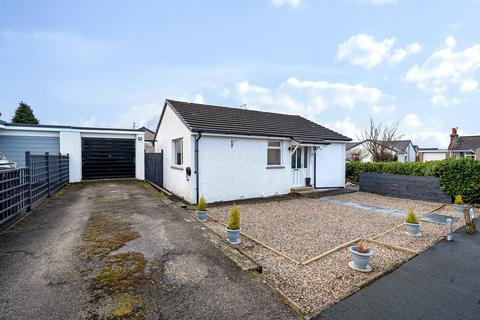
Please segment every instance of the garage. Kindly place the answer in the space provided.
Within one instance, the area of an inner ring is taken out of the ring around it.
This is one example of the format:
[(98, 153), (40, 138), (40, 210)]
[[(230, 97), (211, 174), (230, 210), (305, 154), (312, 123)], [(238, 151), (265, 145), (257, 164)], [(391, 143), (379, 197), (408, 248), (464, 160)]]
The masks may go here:
[(135, 178), (135, 139), (106, 138), (82, 138), (82, 179), (99, 179), (122, 178)]

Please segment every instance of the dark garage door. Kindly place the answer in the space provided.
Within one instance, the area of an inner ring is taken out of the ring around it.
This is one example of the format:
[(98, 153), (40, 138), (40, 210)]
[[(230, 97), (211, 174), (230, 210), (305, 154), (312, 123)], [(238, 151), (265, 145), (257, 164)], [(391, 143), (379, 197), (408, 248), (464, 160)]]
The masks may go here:
[(119, 178), (135, 178), (135, 139), (117, 139), (95, 138), (82, 138), (82, 175), (83, 179), (96, 179)]

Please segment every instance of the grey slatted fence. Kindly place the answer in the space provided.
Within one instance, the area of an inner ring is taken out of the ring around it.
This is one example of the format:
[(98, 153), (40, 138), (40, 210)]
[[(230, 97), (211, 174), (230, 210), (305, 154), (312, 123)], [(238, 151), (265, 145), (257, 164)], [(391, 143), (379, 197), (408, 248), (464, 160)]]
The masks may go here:
[(159, 153), (145, 153), (145, 179), (159, 187), (163, 187), (163, 152)]
[(69, 182), (69, 155), (53, 155), (46, 153), (42, 155), (32, 155), (26, 151), (25, 158), (26, 168), (0, 170), (0, 225), (16, 215), (39, 205), (47, 198)]

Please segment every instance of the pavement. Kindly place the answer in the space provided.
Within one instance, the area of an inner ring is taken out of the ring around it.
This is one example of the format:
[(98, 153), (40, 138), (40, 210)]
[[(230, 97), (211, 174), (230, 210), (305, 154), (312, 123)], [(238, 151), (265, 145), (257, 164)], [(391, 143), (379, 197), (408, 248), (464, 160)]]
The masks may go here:
[(357, 320), (368, 319), (386, 319), (391, 320), (402, 319), (425, 319), (445, 320), (456, 319), (460, 320), (475, 319), (480, 319), (480, 232), (470, 236), (462, 229), (454, 234), (454, 242), (443, 241), (408, 262), (395, 271), (333, 306), (314, 318), (318, 320), (323, 319), (340, 319), (344, 320), (353, 319)]
[(146, 184), (132, 181), (109, 181), (85, 183), (67, 186), (21, 221), (8, 230), (0, 230), (0, 319), (223, 319), (227, 318), (244, 319), (299, 319), (296, 315), (281, 301), (255, 272), (243, 272), (217, 248), (209, 230), (193, 219), (189, 213), (161, 199), (158, 192)]

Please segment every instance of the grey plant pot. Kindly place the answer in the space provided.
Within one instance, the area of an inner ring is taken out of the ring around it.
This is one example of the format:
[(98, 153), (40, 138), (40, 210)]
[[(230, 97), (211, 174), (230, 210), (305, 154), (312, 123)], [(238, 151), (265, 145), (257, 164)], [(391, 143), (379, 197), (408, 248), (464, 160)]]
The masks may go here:
[(197, 211), (197, 217), (198, 221), (203, 222), (207, 221), (207, 212), (206, 210), (202, 211), (197, 210), (196, 213)]
[(239, 239), (241, 230), (240, 229), (234, 230), (233, 230), (226, 228), (228, 236), (228, 239), (229, 243), (233, 244), (237, 244), (241, 243), (241, 240)]
[(409, 235), (411, 235), (415, 236), (419, 235), (420, 225), (421, 224), (413, 224), (405, 222), (406, 230)]
[(454, 204), (453, 206), (456, 211), (463, 213), (465, 208), (468, 208), (469, 206), (464, 204), (462, 205)]
[(360, 269), (367, 269), (367, 267), (373, 255), (373, 252), (371, 251), (368, 253), (360, 253), (356, 250), (356, 246), (353, 246), (349, 247), (350, 254), (351, 252), (353, 262), (355, 266), (356, 267)]

